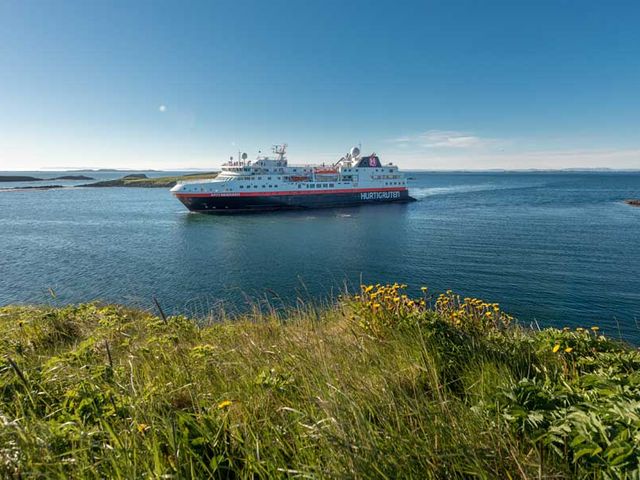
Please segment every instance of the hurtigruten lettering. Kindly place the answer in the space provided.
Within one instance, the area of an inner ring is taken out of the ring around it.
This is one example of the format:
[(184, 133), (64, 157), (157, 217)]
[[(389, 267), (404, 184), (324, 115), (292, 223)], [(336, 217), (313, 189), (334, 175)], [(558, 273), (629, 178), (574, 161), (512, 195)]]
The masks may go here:
[(400, 191), (386, 191), (384, 192), (365, 192), (361, 193), (361, 200), (381, 200), (396, 199), (400, 198)]

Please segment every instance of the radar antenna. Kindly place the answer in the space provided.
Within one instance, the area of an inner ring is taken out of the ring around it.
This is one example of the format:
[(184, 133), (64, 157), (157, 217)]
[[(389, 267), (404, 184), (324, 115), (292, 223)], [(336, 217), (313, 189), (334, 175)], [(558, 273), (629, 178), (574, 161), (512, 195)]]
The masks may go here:
[(288, 146), (288, 144), (284, 143), (286, 144), (282, 144), (274, 145), (272, 149), (273, 153), (277, 155), (277, 160), (283, 160), (286, 154), (286, 150)]

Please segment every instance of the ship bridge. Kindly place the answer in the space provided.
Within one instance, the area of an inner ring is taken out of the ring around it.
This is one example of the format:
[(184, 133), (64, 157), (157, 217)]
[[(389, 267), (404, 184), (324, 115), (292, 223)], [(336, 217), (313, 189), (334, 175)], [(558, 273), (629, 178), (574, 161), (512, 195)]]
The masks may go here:
[(229, 176), (253, 175), (260, 174), (283, 174), (288, 164), (286, 157), (286, 144), (273, 146), (274, 158), (266, 156), (258, 156), (255, 161), (248, 161), (246, 152), (239, 155), (239, 160), (234, 161), (232, 156), (229, 162), (222, 165), (222, 175)]

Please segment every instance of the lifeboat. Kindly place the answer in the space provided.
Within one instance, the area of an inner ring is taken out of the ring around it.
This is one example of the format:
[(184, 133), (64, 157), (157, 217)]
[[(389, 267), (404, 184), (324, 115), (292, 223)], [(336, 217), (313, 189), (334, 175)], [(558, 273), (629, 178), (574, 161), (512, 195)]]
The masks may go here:
[(290, 181), (296, 182), (307, 181), (309, 180), (309, 177), (307, 176), (290, 176)]
[(337, 175), (338, 171), (334, 168), (316, 168), (315, 171), (316, 175)]

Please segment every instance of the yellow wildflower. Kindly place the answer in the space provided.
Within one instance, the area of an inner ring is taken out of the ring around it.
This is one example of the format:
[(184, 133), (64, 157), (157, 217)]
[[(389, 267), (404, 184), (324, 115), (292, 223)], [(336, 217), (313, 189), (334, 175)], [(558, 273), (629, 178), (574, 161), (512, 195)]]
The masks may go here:
[(560, 348), (560, 346), (561, 345), (557, 344), (553, 347), (552, 352), (553, 350), (553, 354), (554, 353), (558, 352)]
[(143, 434), (148, 430), (150, 429), (150, 426), (146, 424), (142, 423), (138, 424), (137, 425), (137, 429), (139, 433)]
[(592, 332), (593, 330), (594, 332), (599, 330), (599, 327), (597, 326), (592, 326), (591, 328)]
[(218, 404), (218, 409), (223, 409), (231, 405), (232, 403), (232, 401), (230, 400), (224, 400)]
[(423, 286), (422, 288), (421, 286), (421, 290), (424, 292), (425, 292), (429, 289), (428, 288)]
[(567, 353), (571, 353), (573, 350), (573, 348), (572, 347), (568, 347), (563, 350)]

